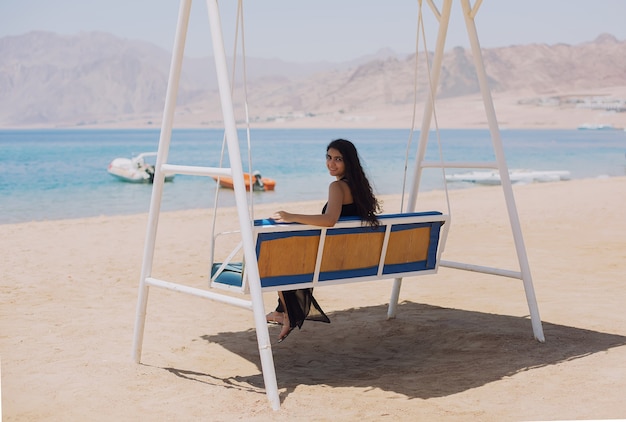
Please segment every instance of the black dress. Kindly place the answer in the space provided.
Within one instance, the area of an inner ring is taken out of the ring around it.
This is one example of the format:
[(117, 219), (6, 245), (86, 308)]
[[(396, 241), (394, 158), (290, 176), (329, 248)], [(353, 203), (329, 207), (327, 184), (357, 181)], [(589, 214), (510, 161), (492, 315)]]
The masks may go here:
[[(330, 320), (323, 311), (313, 296), (313, 288), (300, 289), (287, 291), (282, 291), (288, 315), (291, 328), (301, 327), (305, 320), (310, 320), (330, 323)], [(342, 205), (341, 216), (357, 216), (356, 207), (354, 203)], [(278, 312), (285, 312), (280, 301), (276, 310)], [(326, 212), (327, 203), (322, 210), (322, 214)]]

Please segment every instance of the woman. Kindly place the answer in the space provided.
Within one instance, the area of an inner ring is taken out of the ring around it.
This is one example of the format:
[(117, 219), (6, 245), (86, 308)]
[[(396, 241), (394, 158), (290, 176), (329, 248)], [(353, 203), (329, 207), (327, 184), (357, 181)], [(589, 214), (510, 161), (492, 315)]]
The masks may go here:
[[(273, 219), (278, 222), (290, 223), (294, 222), (303, 224), (327, 227), (333, 227), (341, 216), (358, 216), (367, 224), (373, 227), (378, 225), (376, 214), (380, 212), (380, 205), (373, 193), (372, 188), (362, 168), (356, 148), (350, 141), (342, 139), (333, 140), (327, 147), (326, 165), (331, 176), (337, 178), (329, 186), (328, 200), (321, 213), (313, 215), (295, 214), (284, 211), (279, 211), (273, 215)], [(279, 342), (283, 341), (295, 327), (301, 328), (305, 319), (315, 320), (329, 323), (330, 321), (318, 304), (312, 294), (313, 288), (308, 288), (289, 291), (279, 292), (279, 304), (275, 311), (267, 315), (267, 321), (282, 324), (282, 329), (279, 335)]]

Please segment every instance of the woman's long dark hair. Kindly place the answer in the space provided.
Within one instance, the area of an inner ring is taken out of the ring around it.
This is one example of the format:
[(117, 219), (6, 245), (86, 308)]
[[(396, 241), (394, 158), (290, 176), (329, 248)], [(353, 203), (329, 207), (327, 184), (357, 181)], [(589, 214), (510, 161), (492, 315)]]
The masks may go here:
[(351, 191), (356, 209), (359, 217), (373, 227), (377, 227), (379, 224), (376, 214), (380, 212), (380, 204), (374, 195), (370, 183), (365, 174), (361, 164), (357, 150), (353, 143), (344, 139), (336, 139), (329, 143), (327, 147), (327, 153), (330, 148), (338, 150), (342, 155), (345, 168), (344, 178), (346, 179)]

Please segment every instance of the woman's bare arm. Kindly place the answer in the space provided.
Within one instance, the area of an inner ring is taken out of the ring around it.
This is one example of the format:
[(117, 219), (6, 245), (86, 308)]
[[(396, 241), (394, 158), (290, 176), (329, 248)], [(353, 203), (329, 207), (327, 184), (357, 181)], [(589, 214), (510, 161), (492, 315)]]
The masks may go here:
[(330, 184), (329, 189), (328, 205), (324, 214), (300, 214), (290, 213), (286, 211), (277, 211), (272, 218), (278, 222), (292, 223), (293, 222), (324, 227), (331, 227), (335, 225), (340, 216), (343, 203), (346, 196), (346, 190), (349, 195), (349, 189), (347, 185), (341, 186), (346, 183), (338, 180)]

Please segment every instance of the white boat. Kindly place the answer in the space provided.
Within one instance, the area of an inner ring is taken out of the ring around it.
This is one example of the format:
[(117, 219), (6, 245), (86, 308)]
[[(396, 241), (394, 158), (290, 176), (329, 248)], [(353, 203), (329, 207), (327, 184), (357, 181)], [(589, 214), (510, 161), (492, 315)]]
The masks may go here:
[(610, 124), (594, 124), (586, 123), (579, 126), (578, 125), (578, 130), (616, 130), (617, 128)]
[[(570, 180), (570, 171), (545, 171), (523, 170), (509, 170), (509, 176), (512, 183), (524, 183), (547, 182)], [(499, 171), (494, 170), (489, 171), (476, 171), (465, 173), (446, 175), (446, 180), (452, 182), (464, 182), (488, 185), (498, 185), (501, 183)]]
[[(152, 183), (154, 178), (154, 165), (146, 162), (145, 158), (148, 157), (156, 156), (157, 152), (145, 152), (131, 158), (115, 158), (108, 166), (107, 172), (122, 181), (134, 183)], [(172, 181), (175, 175), (165, 176), (165, 181)]]

